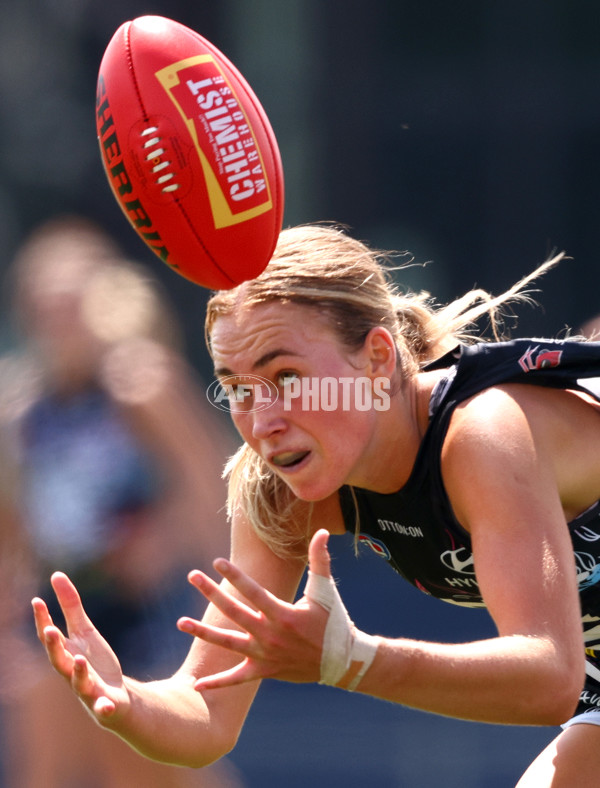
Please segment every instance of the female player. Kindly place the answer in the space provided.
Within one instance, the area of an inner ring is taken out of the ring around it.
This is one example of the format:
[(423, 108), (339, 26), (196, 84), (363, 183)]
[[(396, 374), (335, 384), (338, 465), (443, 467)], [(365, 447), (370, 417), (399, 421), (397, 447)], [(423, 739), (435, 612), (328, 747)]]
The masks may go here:
[[(600, 769), (600, 666), (595, 648), (600, 639), (600, 451), (600, 343), (538, 340), (476, 342), (469, 333), (478, 317), (488, 316), (496, 329), (496, 310), (511, 300), (526, 298), (523, 288), (555, 258), (496, 300), (477, 290), (443, 308), (434, 306), (427, 297), (396, 293), (377, 254), (334, 227), (310, 226), (283, 231), (273, 261), (258, 279), (212, 297), (207, 309), (207, 335), (217, 375), (231, 395), (232, 418), (245, 443), (230, 463), (231, 560), (219, 559), (213, 564), (224, 578), (220, 586), (198, 570), (189, 579), (211, 603), (202, 622), (182, 617), (178, 628), (196, 637), (186, 661), (171, 679), (143, 684), (124, 677), (114, 654), (87, 617), (74, 586), (62, 572), (51, 579), (67, 621), (68, 637), (54, 626), (43, 600), (33, 600), (38, 632), (51, 661), (98, 722), (152, 758), (202, 767), (233, 747), (261, 678), (326, 683), (443, 715), (493, 723), (566, 726), (520, 780), (519, 787), (596, 786)], [(495, 623), (498, 636), (479, 642), (448, 644), (378, 637), (358, 631), (347, 615), (330, 575), (327, 537), (349, 530), (376, 546), (398, 572), (428, 594), (465, 605), (485, 604)], [(293, 604), (308, 553), (309, 578), (303, 596)]]

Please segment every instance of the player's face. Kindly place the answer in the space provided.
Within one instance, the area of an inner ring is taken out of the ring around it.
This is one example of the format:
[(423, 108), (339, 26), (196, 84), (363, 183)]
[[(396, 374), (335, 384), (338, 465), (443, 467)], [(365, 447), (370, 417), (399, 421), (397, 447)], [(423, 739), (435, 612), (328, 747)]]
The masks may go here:
[[(362, 465), (373, 452), (373, 443), (380, 410), (365, 406), (369, 366), (363, 350), (351, 354), (341, 344), (326, 320), (309, 306), (277, 302), (254, 307), (216, 319), (211, 338), (216, 374), (231, 394), (231, 411), (234, 423), (242, 437), (288, 485), (303, 500), (319, 500), (333, 493), (344, 483), (359, 483)], [(258, 376), (265, 381), (262, 388)]]
[(45, 372), (52, 380), (54, 384), (63, 389), (78, 388), (94, 378), (101, 346), (85, 321), (82, 308), (83, 288), (65, 278), (57, 276), (56, 280), (30, 284), (26, 299), (26, 309), (21, 312), (30, 342), (36, 349)]

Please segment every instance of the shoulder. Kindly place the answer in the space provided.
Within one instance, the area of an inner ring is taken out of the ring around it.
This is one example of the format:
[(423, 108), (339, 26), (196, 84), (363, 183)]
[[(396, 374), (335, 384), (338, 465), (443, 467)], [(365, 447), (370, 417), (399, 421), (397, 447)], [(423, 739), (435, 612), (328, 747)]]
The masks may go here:
[(531, 486), (539, 483), (540, 459), (543, 455), (536, 444), (531, 415), (536, 406), (536, 390), (530, 392), (520, 391), (526, 387), (511, 384), (486, 389), (457, 407), (452, 417), (442, 451), (442, 472), (446, 489), (460, 520), (471, 518), (474, 497), (489, 502), (499, 502), (502, 498), (513, 494), (515, 485)]
[(472, 509), (472, 497), (498, 502), (511, 498), (523, 506), (523, 495), (530, 501), (541, 496), (555, 500), (561, 499), (566, 508), (580, 511), (597, 499), (600, 492), (598, 478), (600, 463), (597, 447), (600, 440), (600, 420), (597, 409), (575, 392), (521, 384), (504, 384), (481, 392), (458, 406), (453, 415), (442, 451), (442, 473), (449, 496), (458, 509)]
[(447, 446), (467, 446), (474, 443), (493, 441), (496, 446), (503, 447), (512, 436), (523, 440), (528, 435), (537, 441), (552, 440), (552, 436), (564, 437), (577, 431), (587, 419), (592, 424), (597, 423), (598, 404), (582, 393), (562, 388), (553, 388), (523, 383), (506, 383), (487, 388), (459, 404), (452, 415), (447, 438)]
[(452, 416), (444, 446), (446, 456), (450, 452), (458, 458), (462, 452), (475, 452), (479, 449), (487, 449), (492, 445), (498, 448), (507, 447), (511, 438), (522, 439), (530, 430), (530, 416), (534, 409), (541, 406), (540, 401), (543, 397), (543, 392), (537, 388), (530, 391), (523, 390), (531, 388), (516, 384), (508, 384), (485, 389), (457, 406)]

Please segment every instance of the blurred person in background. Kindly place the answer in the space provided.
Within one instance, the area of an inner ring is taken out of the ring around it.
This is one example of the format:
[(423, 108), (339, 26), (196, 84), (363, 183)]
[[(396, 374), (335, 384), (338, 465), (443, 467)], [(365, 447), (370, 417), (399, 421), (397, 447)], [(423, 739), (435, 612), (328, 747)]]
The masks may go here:
[[(6, 771), (9, 767), (5, 753), (10, 753), (13, 743), (14, 719), (7, 711), (15, 708), (15, 704), (24, 692), (31, 687), (43, 665), (36, 655), (26, 623), (27, 607), (27, 595), (36, 587), (30, 551), (21, 524), (17, 500), (18, 478), (14, 454), (8, 442), (6, 431), (0, 431), (0, 643), (4, 656), (0, 663), (0, 739), (2, 746), (0, 753), (0, 787), (9, 788), (16, 782), (9, 780)], [(12, 373), (11, 364), (0, 364), (0, 374)]]
[[(11, 500), (13, 523), (2, 549), (7, 563), (18, 553), (31, 569), (18, 577), (47, 597), (46, 578), (58, 565), (75, 577), (102, 633), (112, 642), (129, 672), (140, 679), (166, 677), (177, 667), (190, 645), (174, 624), (183, 610), (198, 610), (198, 601), (184, 576), (194, 564), (206, 565), (228, 547), (221, 470), (234, 444), (226, 426), (221, 427), (182, 355), (178, 322), (157, 285), (140, 266), (125, 260), (101, 230), (80, 217), (59, 217), (38, 228), (20, 249), (12, 269), (15, 315), (25, 343), (23, 352), (3, 360), (2, 427), (10, 446), (18, 493)], [(84, 718), (64, 682), (32, 655), (28, 681), (12, 693), (5, 718), (11, 734), (6, 765), (10, 788), (127, 788), (135, 784), (159, 788), (202, 786), (225, 788), (242, 784), (228, 763), (197, 772), (144, 760), (123, 743)], [(29, 594), (11, 587), (8, 599), (26, 599)], [(18, 629), (13, 616), (4, 628), (13, 638)], [(30, 653), (24, 638), (17, 653), (23, 658)]]

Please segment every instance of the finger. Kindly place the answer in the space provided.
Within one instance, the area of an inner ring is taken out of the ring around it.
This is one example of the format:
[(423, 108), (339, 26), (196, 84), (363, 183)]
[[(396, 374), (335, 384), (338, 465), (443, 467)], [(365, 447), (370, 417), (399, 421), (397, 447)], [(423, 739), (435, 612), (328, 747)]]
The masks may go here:
[(246, 632), (240, 632), (236, 630), (229, 630), (207, 624), (185, 617), (180, 619), (177, 623), (178, 628), (183, 632), (200, 638), (210, 643), (246, 656), (256, 656), (257, 649)]
[(198, 571), (190, 573), (189, 580), (195, 586), (229, 618), (250, 632), (254, 632), (255, 626), (260, 620), (257, 610), (269, 618), (275, 617), (285, 603), (279, 600), (254, 581), (230, 562), (224, 559), (217, 559), (214, 563), (215, 569), (254, 607), (250, 607), (237, 598), (228, 593), (204, 573)]
[(114, 712), (116, 708), (115, 703), (104, 695), (98, 695), (99, 688), (92, 671), (90, 664), (82, 654), (76, 654), (73, 658), (73, 675), (71, 679), (71, 685), (80, 698), (89, 702), (93, 701), (92, 708), (96, 713), (96, 706), (99, 706), (102, 714), (106, 715), (109, 704)]
[(85, 656), (78, 654), (73, 657), (73, 669), (71, 681), (72, 689), (81, 697), (86, 697), (91, 698), (95, 692), (96, 686), (90, 675), (90, 666)]
[(329, 533), (326, 529), (318, 529), (312, 538), (309, 547), (309, 570), (315, 574), (327, 577), (331, 577), (331, 560), (327, 545), (328, 545)]
[(91, 674), (91, 670), (88, 660), (82, 655), (76, 655), (73, 660), (73, 672), (71, 680), (71, 684), (73, 689), (81, 699), (91, 706), (93, 713), (100, 717), (106, 718), (112, 715), (116, 710), (116, 703), (104, 695), (100, 695), (96, 697), (99, 689)]
[(65, 640), (63, 635), (57, 627), (51, 626), (47, 626), (43, 631), (41, 639), (46, 649), (50, 662), (59, 674), (70, 680), (73, 674), (74, 661), (73, 656), (65, 647)]
[(105, 696), (101, 696), (93, 703), (92, 710), (97, 717), (106, 719), (113, 715), (117, 708), (114, 702)]
[(200, 571), (193, 571), (188, 576), (190, 583), (195, 587), (230, 620), (249, 632), (253, 632), (259, 618), (257, 612), (239, 599), (235, 598), (209, 577)]
[(220, 557), (213, 564), (216, 570), (232, 585), (256, 608), (262, 612), (269, 618), (275, 617), (281, 610), (282, 606), (287, 607), (287, 605), (269, 592), (229, 561)]
[(194, 687), (196, 691), (202, 691), (212, 689), (217, 689), (234, 686), (268, 677), (266, 672), (260, 672), (256, 664), (247, 659), (230, 669), (210, 676), (199, 678), (195, 683)]
[(45, 645), (45, 640), (44, 631), (46, 627), (53, 626), (53, 621), (49, 613), (46, 603), (42, 599), (35, 597), (31, 602), (32, 606), (37, 637)]
[(67, 575), (61, 572), (55, 572), (51, 577), (51, 584), (63, 612), (69, 635), (73, 632), (84, 632), (88, 630), (93, 629), (93, 625), (84, 610), (79, 593), (76, 588)]

